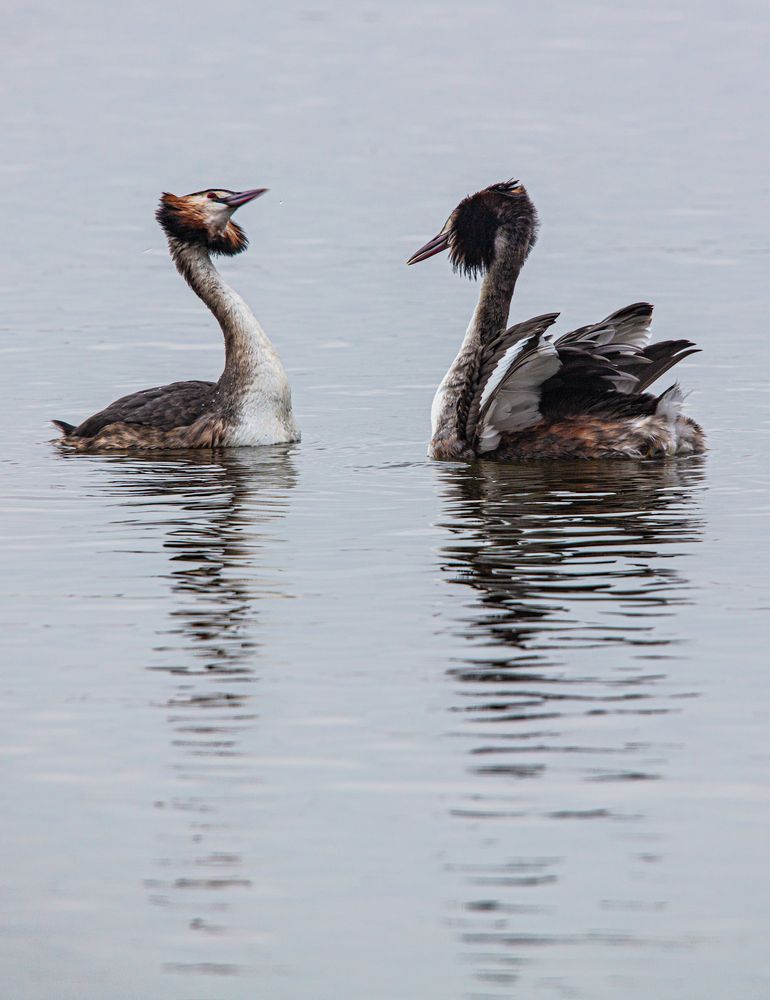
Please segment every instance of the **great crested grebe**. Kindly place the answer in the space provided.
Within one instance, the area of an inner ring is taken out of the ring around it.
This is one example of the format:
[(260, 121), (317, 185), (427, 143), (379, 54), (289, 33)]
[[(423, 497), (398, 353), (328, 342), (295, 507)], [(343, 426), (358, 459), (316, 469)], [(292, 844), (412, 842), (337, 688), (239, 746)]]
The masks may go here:
[(255, 446), (297, 441), (301, 438), (293, 418), (290, 388), (285, 370), (274, 348), (245, 301), (225, 283), (211, 261), (211, 254), (233, 256), (246, 249), (248, 241), (244, 231), (231, 218), (236, 209), (266, 193), (264, 187), (237, 192), (214, 188), (179, 197), (164, 192), (155, 217), (167, 235), (171, 256), (180, 274), (210, 310), (222, 328), (225, 344), (225, 367), (218, 382), (194, 381), (179, 382), (126, 395), (77, 426), (58, 420), (52, 421), (63, 431), (59, 443), (80, 452), (125, 449), (145, 450)]
[(472, 277), (484, 275), (479, 300), (457, 357), (438, 388), (431, 411), (432, 429), (429, 456), (445, 460), (484, 458), (507, 460), (546, 458), (644, 458), (703, 452), (706, 439), (699, 425), (681, 413), (683, 394), (676, 383), (659, 396), (644, 392), (661, 374), (697, 350), (689, 339), (650, 344), (651, 305), (640, 302), (617, 311), (598, 323), (575, 330), (555, 340), (549, 330), (559, 313), (546, 314), (505, 329), (516, 279), (536, 239), (538, 222), (534, 205), (519, 180), (495, 184), (461, 201), (439, 233), (406, 262), (413, 265), (447, 249), (454, 268)]

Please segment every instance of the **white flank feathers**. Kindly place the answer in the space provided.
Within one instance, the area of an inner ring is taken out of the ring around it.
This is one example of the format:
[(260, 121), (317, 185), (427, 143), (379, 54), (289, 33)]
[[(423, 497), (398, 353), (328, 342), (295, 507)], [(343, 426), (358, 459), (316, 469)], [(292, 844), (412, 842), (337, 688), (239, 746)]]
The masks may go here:
[(523, 351), (526, 347), (529, 341), (527, 339), (515, 343), (502, 355), (486, 383), (482, 392), (480, 407), (482, 411), (508, 372), (513, 362)]
[(660, 395), (656, 408), (656, 414), (671, 422), (675, 422), (681, 415), (682, 407), (685, 399), (685, 395), (677, 382)]
[[(530, 347), (531, 341), (514, 344), (501, 359), (491, 376), (483, 392), (477, 436), (477, 450), (483, 453), (493, 450), (498, 446), (502, 434), (521, 431), (538, 423), (542, 418), (539, 410), (540, 388), (561, 366), (556, 349), (550, 337), (542, 336), (534, 348)], [(515, 361), (525, 348), (532, 353), (519, 366), (515, 367)]]

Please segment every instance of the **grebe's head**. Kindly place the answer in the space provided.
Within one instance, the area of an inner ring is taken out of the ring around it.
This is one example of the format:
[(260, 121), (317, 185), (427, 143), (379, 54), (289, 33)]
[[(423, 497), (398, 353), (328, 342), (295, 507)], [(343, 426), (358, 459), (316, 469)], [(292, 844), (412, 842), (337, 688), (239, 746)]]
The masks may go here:
[(535, 241), (538, 223), (536, 211), (523, 185), (517, 179), (495, 184), (473, 195), (466, 197), (454, 210), (439, 234), (410, 257), (406, 264), (417, 263), (448, 249), (453, 268), (471, 277), (487, 272), (495, 260), (502, 257), (510, 260), (512, 266), (522, 264)]
[(245, 250), (248, 244), (246, 234), (231, 218), (237, 208), (259, 197), (266, 192), (266, 187), (235, 192), (225, 189), (209, 189), (182, 196), (163, 193), (155, 216), (168, 237), (184, 244), (204, 246), (211, 253), (233, 256)]

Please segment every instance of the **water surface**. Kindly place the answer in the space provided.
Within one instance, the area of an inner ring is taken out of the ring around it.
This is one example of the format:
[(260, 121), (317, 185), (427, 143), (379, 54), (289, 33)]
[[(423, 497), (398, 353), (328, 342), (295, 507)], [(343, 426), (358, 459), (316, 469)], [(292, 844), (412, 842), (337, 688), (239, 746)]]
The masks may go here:
[[(14, 1000), (205, 1000), (648, 999), (770, 996), (766, 940), (770, 755), (766, 748), (770, 463), (766, 281), (770, 216), (766, 162), (768, 12), (762, 4), (565, 4), (218, 5), (134, 3), (123, 12), (79, 0), (72, 6), (36, 3), (7, 12), (2, 47), (4, 139), (2, 314), (4, 469), (2, 602), (2, 968)], [(704, 349), (680, 370), (713, 447), (702, 459), (627, 464), (437, 465), (424, 459), (430, 398), (463, 333), (476, 293), (439, 258), (411, 270), (402, 265), (466, 192), (513, 175), (525, 180), (542, 216), (542, 234), (517, 290), (514, 319), (561, 307), (573, 327), (642, 297), (655, 301), (657, 336), (692, 336)], [(216, 326), (174, 273), (151, 215), (159, 192), (266, 185), (272, 193), (240, 214), (252, 248), (222, 270), (251, 303), (287, 362), (304, 439), (298, 446), (207, 455), (63, 456), (50, 446), (49, 418), (80, 419), (122, 393), (177, 378), (217, 377), (223, 351)]]

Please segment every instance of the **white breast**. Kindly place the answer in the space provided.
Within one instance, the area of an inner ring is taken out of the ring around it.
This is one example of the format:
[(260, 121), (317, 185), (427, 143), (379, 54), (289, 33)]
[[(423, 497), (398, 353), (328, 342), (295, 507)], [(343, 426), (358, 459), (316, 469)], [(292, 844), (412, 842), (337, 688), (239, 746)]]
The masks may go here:
[(283, 387), (283, 391), (275, 392), (270, 389), (278, 388), (260, 384), (252, 388), (244, 397), (228, 436), (228, 443), (233, 446), (257, 446), (300, 441), (300, 433), (293, 417), (290, 392), (287, 384)]

